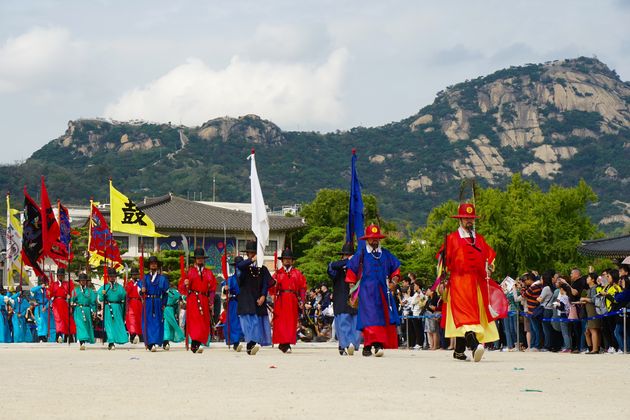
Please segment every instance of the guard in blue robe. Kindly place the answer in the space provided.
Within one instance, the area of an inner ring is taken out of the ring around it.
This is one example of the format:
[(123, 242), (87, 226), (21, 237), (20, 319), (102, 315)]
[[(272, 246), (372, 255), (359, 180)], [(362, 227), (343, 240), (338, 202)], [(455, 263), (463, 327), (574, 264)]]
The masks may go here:
[[(228, 277), (227, 286), (225, 280), (221, 284), (228, 303), (226, 310), (226, 320), (224, 328), (224, 333), (227, 345), (232, 345), (234, 350), (240, 352), (243, 346), (241, 341), (245, 340), (238, 315), (238, 296), (240, 292), (238, 284), (238, 268), (233, 275)], [(235, 266), (239, 263), (243, 261), (243, 257), (237, 256), (231, 265)]]
[(0, 286), (0, 343), (8, 343), (12, 342), (11, 333), (9, 325), (9, 311), (11, 307), (12, 303), (11, 297), (7, 293), (6, 289)]
[(27, 326), (26, 319), (26, 314), (30, 304), (23, 291), (21, 286), (18, 286), (15, 294), (10, 297), (13, 299), (13, 317), (12, 321), (13, 327), (13, 343), (31, 342), (30, 332)]
[(358, 350), (360, 343), (360, 333), (357, 329), (357, 310), (348, 304), (348, 300), (350, 287), (346, 280), (346, 266), (350, 258), (354, 253), (354, 248), (351, 242), (343, 245), (341, 253), (342, 259), (330, 263), (327, 271), (329, 276), (333, 282), (333, 308), (335, 323), (335, 329), (339, 345), (338, 348), (340, 355), (353, 355), (355, 350)]
[(36, 301), (35, 313), (37, 328), (38, 342), (47, 342), (49, 337), (56, 337), (56, 330), (52, 308), (50, 299), (47, 296), (48, 286), (47, 288), (48, 280), (45, 276), (41, 276), (38, 280), (38, 285), (30, 289), (31, 297)]
[(380, 246), (380, 240), (385, 237), (377, 225), (369, 225), (366, 229), (366, 234), (359, 239), (366, 241), (365, 245), (360, 247), (347, 264), (346, 282), (356, 283), (359, 278), (359, 273), (363, 273), (360, 278), (357, 328), (363, 332), (364, 341), (363, 356), (370, 356), (374, 346), (376, 356), (380, 357), (384, 355), (383, 348), (398, 348), (397, 322), (400, 323), (396, 305), (393, 302), (393, 296), (388, 296), (390, 282), (397, 282), (400, 276), (400, 261), (386, 249)]
[(164, 344), (164, 315), (163, 310), (167, 303), (168, 295), (169, 283), (166, 277), (158, 271), (159, 263), (157, 257), (153, 256), (148, 259), (150, 272), (145, 275), (141, 282), (141, 292), (145, 298), (142, 323), (143, 333), (145, 344), (150, 351), (155, 352), (157, 348)]
[(266, 299), (269, 288), (274, 282), (268, 269), (263, 265), (259, 267), (254, 258), (257, 252), (257, 243), (249, 240), (246, 244), (246, 252), (248, 259), (242, 261), (235, 266), (239, 272), (238, 281), (239, 293), (237, 311), (247, 346), (247, 353), (254, 356), (261, 347), (271, 345), (271, 332), (266, 303)]

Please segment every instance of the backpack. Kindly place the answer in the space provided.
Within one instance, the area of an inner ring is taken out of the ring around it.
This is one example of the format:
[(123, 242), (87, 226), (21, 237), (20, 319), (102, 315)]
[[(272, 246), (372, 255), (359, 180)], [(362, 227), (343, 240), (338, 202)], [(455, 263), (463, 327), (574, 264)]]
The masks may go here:
[(608, 309), (606, 305), (606, 296), (600, 295), (602, 294), (597, 294), (594, 299), (594, 304), (596, 312), (598, 315), (602, 315), (608, 313)]

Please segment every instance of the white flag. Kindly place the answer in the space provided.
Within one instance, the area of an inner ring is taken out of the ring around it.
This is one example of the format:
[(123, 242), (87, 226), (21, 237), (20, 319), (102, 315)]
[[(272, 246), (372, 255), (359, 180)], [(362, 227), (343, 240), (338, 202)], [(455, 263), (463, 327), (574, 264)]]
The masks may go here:
[(252, 150), (252, 154), (247, 158), (251, 160), (251, 172), (250, 176), (251, 190), (252, 220), (252, 230), (257, 239), (257, 260), (258, 266), (262, 266), (264, 262), (264, 251), (269, 241), (269, 223), (265, 204), (257, 172), (255, 160), (255, 154)]

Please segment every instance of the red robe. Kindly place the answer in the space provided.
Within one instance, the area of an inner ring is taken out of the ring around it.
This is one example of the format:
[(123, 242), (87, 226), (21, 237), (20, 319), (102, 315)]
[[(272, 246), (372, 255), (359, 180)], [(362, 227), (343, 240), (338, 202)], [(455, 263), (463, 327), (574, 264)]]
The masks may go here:
[[(53, 281), (48, 290), (48, 298), (52, 300), (53, 316), (54, 316), (56, 332), (59, 334), (63, 334), (67, 335), (76, 333), (76, 328), (73, 317), (69, 317), (69, 311), (67, 298), (70, 294), (70, 290), (74, 290), (74, 285), (72, 281), (65, 281), (61, 283), (58, 281)], [(70, 330), (69, 332), (68, 324), (70, 318)]]
[[(185, 278), (180, 280), (178, 289), (182, 295), (186, 296), (186, 320), (188, 332), (191, 339), (203, 343), (207, 343), (210, 330), (211, 314), (211, 309), (214, 302), (214, 297), (217, 284), (216, 278), (211, 271), (204, 267), (201, 276), (197, 266), (191, 266)], [(184, 284), (185, 279), (189, 280), (188, 288)]]
[(274, 273), (273, 277), (276, 283), (268, 292), (275, 297), (273, 323), (273, 331), (272, 340), (274, 344), (295, 344), (297, 335), (299, 302), (303, 302), (305, 298), (306, 288), (306, 280), (303, 274), (299, 270), (292, 268), (287, 272), (284, 266)]
[(142, 302), (138, 286), (134, 280), (130, 280), (125, 284), (125, 289), (127, 296), (127, 309), (125, 317), (125, 323), (130, 334), (142, 335)]
[[(486, 314), (486, 319), (490, 322), (494, 320), (488, 308), (488, 292), (486, 264), (493, 264), (496, 255), (495, 251), (488, 245), (482, 235), (475, 233), (474, 247), (468, 238), (461, 238), (458, 230), (448, 235), (446, 242), (446, 257), (445, 264), (450, 274), (448, 285), (448, 300), (450, 304), (454, 323), (457, 328), (463, 325), (473, 325), (480, 324), (480, 308), (477, 291), (481, 292), (483, 304)], [(442, 313), (442, 326), (445, 326), (447, 313), (445, 300)]]

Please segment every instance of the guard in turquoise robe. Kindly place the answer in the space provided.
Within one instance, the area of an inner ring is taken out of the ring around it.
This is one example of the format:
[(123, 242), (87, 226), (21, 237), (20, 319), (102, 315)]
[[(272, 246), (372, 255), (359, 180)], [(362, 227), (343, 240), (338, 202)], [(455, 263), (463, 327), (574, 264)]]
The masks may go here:
[(164, 350), (170, 348), (169, 342), (183, 342), (185, 335), (178, 323), (175, 314), (179, 312), (179, 303), (181, 299), (181, 295), (175, 287), (169, 287), (167, 294), (167, 302), (164, 311)]
[(124, 320), (124, 308), (126, 297), (126, 293), (124, 287), (116, 282), (117, 276), (115, 269), (108, 268), (109, 282), (103, 285), (98, 291), (98, 298), (99, 302), (103, 302), (103, 315), (104, 326), (107, 338), (108, 345), (108, 349), (112, 350), (115, 349), (115, 344), (124, 344), (128, 342), (128, 334), (125, 327)]
[(18, 286), (16, 293), (11, 296), (13, 300), (13, 315), (12, 319), (13, 329), (13, 343), (31, 342), (31, 337), (26, 322), (26, 313), (30, 305), (30, 303), (25, 296), (21, 286)]
[(56, 337), (56, 328), (50, 299), (47, 297), (48, 285), (48, 280), (45, 276), (41, 276), (38, 280), (38, 285), (31, 288), (30, 292), (32, 298), (36, 301), (35, 314), (37, 325), (37, 334), (39, 342), (47, 342), (50, 337)]
[(12, 303), (11, 297), (7, 294), (6, 290), (0, 286), (0, 343), (8, 343), (12, 342), (11, 333), (9, 326), (9, 316), (8, 314), (11, 307)]
[(96, 312), (97, 304), (97, 296), (96, 292), (87, 286), (88, 280), (88, 275), (82, 272), (79, 276), (79, 285), (75, 287), (71, 300), (73, 308), (73, 314), (76, 326), (77, 341), (79, 341), (80, 346), (80, 350), (85, 350), (85, 343), (94, 344), (95, 340), (93, 324), (93, 317)]

